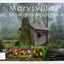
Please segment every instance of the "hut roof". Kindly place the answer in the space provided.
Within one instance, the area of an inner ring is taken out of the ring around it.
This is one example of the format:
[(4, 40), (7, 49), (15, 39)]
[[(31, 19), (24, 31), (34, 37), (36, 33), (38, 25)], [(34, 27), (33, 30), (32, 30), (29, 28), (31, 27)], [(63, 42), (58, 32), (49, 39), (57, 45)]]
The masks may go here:
[(30, 23), (30, 26), (34, 28), (34, 29), (41, 30), (50, 30), (50, 29), (41, 24), (35, 23)]

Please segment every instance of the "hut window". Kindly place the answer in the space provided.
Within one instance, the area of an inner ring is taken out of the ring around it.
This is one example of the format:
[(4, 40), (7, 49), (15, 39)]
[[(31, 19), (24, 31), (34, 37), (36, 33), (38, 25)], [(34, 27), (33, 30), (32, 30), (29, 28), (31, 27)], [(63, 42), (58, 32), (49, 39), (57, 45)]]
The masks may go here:
[(41, 34), (39, 33), (36, 34), (38, 35), (36, 36), (41, 37)]

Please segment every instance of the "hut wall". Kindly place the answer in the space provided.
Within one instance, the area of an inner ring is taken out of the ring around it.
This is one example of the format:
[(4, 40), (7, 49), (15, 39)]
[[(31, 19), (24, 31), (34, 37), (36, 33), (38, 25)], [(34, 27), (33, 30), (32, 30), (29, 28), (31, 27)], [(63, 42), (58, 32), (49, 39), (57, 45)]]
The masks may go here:
[(31, 43), (34, 44), (34, 38), (35, 30), (33, 28), (31, 31)]
[(38, 32), (35, 32), (34, 39), (35, 39), (34, 42), (35, 40), (35, 45), (41, 45), (45, 43), (46, 43), (46, 34), (45, 33), (41, 33), (40, 32), (41, 36), (38, 36)]

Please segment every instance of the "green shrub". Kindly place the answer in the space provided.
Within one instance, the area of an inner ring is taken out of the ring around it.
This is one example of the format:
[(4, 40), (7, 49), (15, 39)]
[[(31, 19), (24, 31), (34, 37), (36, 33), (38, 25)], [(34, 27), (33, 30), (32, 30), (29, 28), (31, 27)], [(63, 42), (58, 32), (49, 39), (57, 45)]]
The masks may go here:
[(0, 38), (0, 49), (4, 49), (5, 47), (2, 42), (3, 42), (3, 38), (1, 36)]
[(1, 41), (0, 44), (0, 49), (4, 49), (5, 47)]
[(2, 36), (1, 38), (0, 36), (0, 42), (4, 41), (3, 40)]
[(58, 44), (58, 43), (52, 41), (52, 42), (49, 43), (48, 46), (44, 46), (44, 48), (50, 49), (61, 48), (64, 46), (62, 44)]
[(26, 42), (24, 43), (22, 43), (20, 42), (19, 47), (22, 48), (20, 47), (25, 48), (32, 48), (30, 47), (34, 45), (31, 44)]

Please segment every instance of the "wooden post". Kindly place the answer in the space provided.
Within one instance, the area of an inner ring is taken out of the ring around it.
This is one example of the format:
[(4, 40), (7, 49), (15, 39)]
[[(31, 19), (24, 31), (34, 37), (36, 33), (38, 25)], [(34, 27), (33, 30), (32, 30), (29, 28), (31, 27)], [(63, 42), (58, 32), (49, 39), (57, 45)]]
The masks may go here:
[[(46, 26), (48, 29), (48, 3), (46, 4), (47, 8), (46, 10), (47, 16), (47, 22)], [(46, 43), (48, 43), (48, 32), (47, 30), (46, 37)]]
[(46, 11), (47, 15), (47, 23), (46, 27), (48, 28), (48, 2), (47, 4), (47, 13)]
[(48, 44), (48, 31), (46, 34), (46, 44)]
[(41, 24), (40, 21), (40, 17), (38, 15), (38, 23)]
[(35, 22), (35, 9), (34, 11), (34, 24)]

